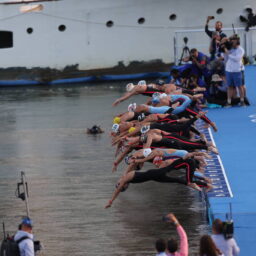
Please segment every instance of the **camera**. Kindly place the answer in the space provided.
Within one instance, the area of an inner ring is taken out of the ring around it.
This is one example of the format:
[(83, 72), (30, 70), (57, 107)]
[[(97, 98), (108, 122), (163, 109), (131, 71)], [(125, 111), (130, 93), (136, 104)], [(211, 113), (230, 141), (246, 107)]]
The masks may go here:
[(232, 220), (224, 222), (223, 223), (223, 234), (226, 240), (232, 238), (234, 233), (234, 224)]
[(215, 17), (213, 16), (209, 16), (209, 20), (215, 19)]
[(232, 43), (229, 39), (228, 41), (226, 41), (220, 44), (220, 51), (223, 52), (224, 52), (224, 48), (227, 48), (225, 49), (230, 50), (232, 47)]

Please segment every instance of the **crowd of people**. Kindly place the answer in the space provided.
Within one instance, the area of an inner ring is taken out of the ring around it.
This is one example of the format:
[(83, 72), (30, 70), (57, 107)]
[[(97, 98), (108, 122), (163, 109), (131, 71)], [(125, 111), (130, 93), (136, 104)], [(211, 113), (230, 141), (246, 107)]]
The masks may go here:
[(209, 30), (208, 25), (213, 16), (209, 16), (206, 21), (205, 30), (206, 34), (210, 37), (209, 53), (203, 53), (194, 48), (190, 50), (188, 56), (182, 58), (183, 65), (181, 67), (173, 68), (168, 83), (171, 83), (184, 89), (201, 89), (204, 96), (201, 104), (216, 104), (220, 106), (224, 106), (229, 107), (233, 105), (245, 106), (250, 104), (246, 96), (246, 89), (244, 75), (244, 65), (246, 61), (244, 49), (240, 46), (240, 38), (236, 33), (229, 37), (221, 30), (223, 25), (221, 21), (216, 22), (214, 31)]
[[(204, 134), (199, 131), (195, 125), (195, 123), (199, 118), (204, 122), (206, 127), (212, 127), (214, 131), (217, 131), (217, 125), (207, 117), (205, 112), (199, 110), (198, 103), (204, 97), (200, 89), (192, 90), (182, 90), (174, 84), (166, 84), (162, 80), (148, 84), (144, 80), (135, 85), (131, 83), (126, 86), (127, 92), (122, 96), (113, 102), (113, 107), (135, 95), (139, 94), (150, 96), (144, 104), (131, 103), (128, 107), (128, 111), (117, 115), (114, 119), (111, 133), (112, 137), (112, 145), (116, 147), (115, 160), (113, 164), (113, 171), (116, 171), (123, 159), (128, 166), (118, 181), (115, 190), (111, 199), (106, 206), (106, 208), (110, 207), (119, 194), (121, 192), (127, 189), (130, 183), (136, 184), (150, 181), (154, 181), (164, 183), (176, 183), (187, 186), (200, 191), (204, 188), (207, 192), (213, 188), (210, 179), (204, 175), (204, 169), (207, 164), (206, 159), (211, 157), (209, 151), (218, 155), (218, 150), (212, 142), (207, 140)], [(146, 171), (140, 171), (143, 167), (144, 162), (151, 162), (155, 167)]]
[[(200, 239), (198, 253), (199, 256), (238, 256), (240, 252), (240, 248), (238, 246), (234, 238), (232, 237), (227, 238), (225, 235), (225, 224), (219, 219), (215, 219), (212, 226), (212, 235), (204, 234)], [(157, 253), (156, 256), (189, 256), (189, 247), (188, 238), (186, 233), (184, 229), (176, 217), (173, 213), (168, 213), (164, 218), (165, 221), (171, 223), (175, 226), (180, 240), (179, 242), (174, 238), (169, 238), (168, 240), (161, 238), (156, 240), (155, 244), (155, 248)]]
[[(208, 17), (205, 28), (207, 34), (211, 39), (209, 57), (195, 49), (191, 49), (188, 57), (183, 58), (183, 62), (189, 62), (181, 67), (171, 69), (171, 77), (166, 81), (159, 79), (152, 83), (148, 83), (143, 80), (135, 84), (131, 83), (127, 84), (125, 94), (113, 102), (113, 107), (138, 94), (148, 96), (143, 104), (132, 103), (128, 105), (127, 111), (114, 116), (111, 134), (112, 138), (112, 145), (116, 147), (112, 172), (116, 171), (123, 160), (128, 165), (115, 185), (115, 189), (110, 200), (106, 203), (105, 208), (110, 208), (120, 193), (125, 191), (130, 185), (153, 181), (161, 183), (177, 183), (199, 191), (204, 190), (206, 193), (214, 188), (211, 179), (205, 176), (204, 170), (207, 165), (207, 158), (211, 158), (211, 154), (218, 154), (217, 148), (211, 141), (207, 141), (206, 136), (197, 129), (195, 122), (200, 118), (204, 123), (206, 128), (210, 127), (217, 133), (217, 125), (209, 119), (203, 109), (207, 102), (227, 106), (237, 104), (244, 106), (249, 103), (246, 97), (246, 91), (243, 76), (243, 59), (244, 51), (240, 45), (239, 37), (235, 35), (229, 38), (222, 32), (222, 23), (218, 21), (215, 25), (215, 31), (208, 30), (208, 24), (212, 17)], [(218, 218), (213, 225), (213, 236), (205, 235), (201, 237), (199, 256), (216, 256), (220, 255), (231, 256), (239, 254), (239, 248), (233, 238), (225, 239), (221, 228), (223, 223)], [(180, 239), (180, 247), (178, 251), (178, 243), (173, 239), (166, 241), (162, 239), (157, 239), (155, 247), (159, 256), (172, 255), (188, 256), (188, 243), (186, 233), (174, 215), (169, 213), (166, 218), (176, 226)], [(155, 167), (142, 171), (145, 162), (152, 163)]]

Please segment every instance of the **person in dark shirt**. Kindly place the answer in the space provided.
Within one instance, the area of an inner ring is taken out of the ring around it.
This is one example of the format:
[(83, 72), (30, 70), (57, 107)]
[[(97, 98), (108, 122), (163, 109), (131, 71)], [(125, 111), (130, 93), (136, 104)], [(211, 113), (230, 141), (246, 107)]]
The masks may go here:
[(208, 16), (206, 22), (205, 27), (205, 31), (207, 35), (211, 38), (210, 49), (210, 56), (211, 54), (210, 60), (214, 60), (217, 56), (219, 52), (219, 48), (220, 42), (223, 38), (227, 37), (225, 33), (223, 33), (222, 29), (223, 25), (221, 21), (216, 21), (215, 26), (215, 31), (213, 31), (209, 30), (208, 25), (210, 20), (215, 18), (212, 16)]

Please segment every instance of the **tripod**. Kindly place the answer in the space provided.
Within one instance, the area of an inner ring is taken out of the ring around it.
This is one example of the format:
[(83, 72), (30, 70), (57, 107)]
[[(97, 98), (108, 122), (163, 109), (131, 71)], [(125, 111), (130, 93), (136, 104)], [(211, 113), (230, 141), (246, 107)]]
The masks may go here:
[(185, 44), (185, 45), (182, 50), (182, 52), (178, 66), (179, 65), (181, 65), (182, 61), (182, 60), (184, 57), (185, 56), (189, 56), (190, 55), (190, 51), (188, 45), (187, 47), (188, 38), (186, 37), (184, 37), (183, 40)]

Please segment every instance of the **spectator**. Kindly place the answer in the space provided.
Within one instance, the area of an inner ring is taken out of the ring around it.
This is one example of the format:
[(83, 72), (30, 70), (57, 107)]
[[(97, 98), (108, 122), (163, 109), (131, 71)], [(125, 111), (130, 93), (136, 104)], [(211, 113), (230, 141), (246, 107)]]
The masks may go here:
[(166, 241), (163, 239), (158, 239), (157, 241), (156, 239), (155, 246), (157, 252), (156, 256), (167, 256), (166, 252), (165, 254), (166, 246)]
[(188, 241), (186, 233), (175, 216), (174, 214), (170, 213), (165, 217), (169, 219), (169, 221), (173, 223), (176, 227), (177, 232), (180, 238), (180, 242), (179, 251), (178, 248), (178, 243), (176, 239), (170, 238), (167, 243), (167, 255), (170, 256), (188, 256)]
[(224, 256), (221, 251), (217, 248), (211, 237), (212, 236), (207, 235), (203, 235), (200, 240), (200, 247), (199, 256)]
[(235, 238), (225, 239), (223, 232), (223, 222), (219, 219), (215, 219), (213, 223), (212, 228), (213, 235), (211, 236), (214, 242), (218, 248), (222, 251), (225, 256), (235, 256), (239, 255), (240, 249), (236, 243)]
[(32, 230), (32, 221), (30, 218), (26, 217), (22, 220), (21, 226), (20, 224), (19, 228), (20, 228), (15, 235), (14, 239), (17, 243), (19, 240), (18, 247), (19, 245), (20, 256), (35, 256), (34, 247), (33, 237)]

